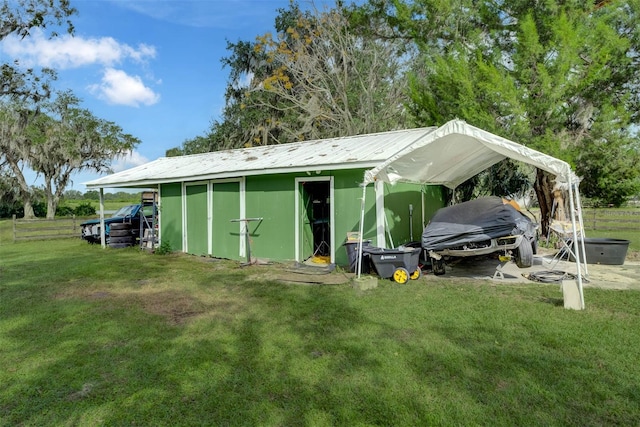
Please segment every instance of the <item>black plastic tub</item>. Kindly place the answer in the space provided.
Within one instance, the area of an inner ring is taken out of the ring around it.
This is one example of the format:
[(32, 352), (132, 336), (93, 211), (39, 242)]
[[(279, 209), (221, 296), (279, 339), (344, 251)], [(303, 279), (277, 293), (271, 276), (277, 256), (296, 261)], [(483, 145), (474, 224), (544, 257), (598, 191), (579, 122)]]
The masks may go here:
[[(586, 264), (620, 265), (624, 264), (630, 240), (607, 238), (584, 238), (586, 258)], [(572, 254), (569, 259), (574, 262), (575, 260)], [(575, 249), (580, 249), (580, 244), (579, 246)]]
[[(346, 249), (349, 262), (349, 268), (350, 272), (356, 272), (359, 248), (358, 241), (347, 241), (344, 245)], [(370, 240), (365, 240), (362, 242), (363, 246), (363, 252), (361, 258), (361, 272), (367, 274), (370, 272), (370, 261), (369, 256), (364, 250), (364, 248), (369, 247), (371, 242)]]

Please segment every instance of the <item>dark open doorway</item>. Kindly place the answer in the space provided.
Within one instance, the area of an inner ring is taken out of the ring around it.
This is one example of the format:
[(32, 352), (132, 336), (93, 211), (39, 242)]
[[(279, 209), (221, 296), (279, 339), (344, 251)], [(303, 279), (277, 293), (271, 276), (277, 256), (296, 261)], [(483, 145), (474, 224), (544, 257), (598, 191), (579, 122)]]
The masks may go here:
[(304, 223), (308, 225), (310, 245), (303, 245), (311, 248), (312, 253), (304, 253), (304, 259), (314, 256), (331, 257), (330, 219), (331, 215), (330, 196), (330, 181), (321, 180), (323, 181), (309, 181), (303, 182), (301, 186), (303, 199), (305, 208), (303, 214), (305, 216)]

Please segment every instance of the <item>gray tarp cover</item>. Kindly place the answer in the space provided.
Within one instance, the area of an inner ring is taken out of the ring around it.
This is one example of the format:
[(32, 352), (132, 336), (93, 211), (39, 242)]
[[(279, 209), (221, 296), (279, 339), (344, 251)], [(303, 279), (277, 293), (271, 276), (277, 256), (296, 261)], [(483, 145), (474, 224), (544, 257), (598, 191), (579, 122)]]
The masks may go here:
[(468, 243), (480, 242), (513, 234), (525, 234), (530, 235), (531, 231), (535, 232), (535, 227), (531, 224), (530, 220), (509, 204), (504, 204), (500, 197), (486, 197), (439, 209), (435, 214), (425, 229), (422, 236), (422, 245), (424, 249), (436, 251), (458, 247)]

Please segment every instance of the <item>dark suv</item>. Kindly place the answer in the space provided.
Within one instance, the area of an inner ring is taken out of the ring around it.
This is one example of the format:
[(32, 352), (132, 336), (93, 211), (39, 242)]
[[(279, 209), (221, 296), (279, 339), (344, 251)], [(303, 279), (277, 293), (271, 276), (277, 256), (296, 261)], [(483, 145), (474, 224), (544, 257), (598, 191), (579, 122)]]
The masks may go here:
[[(131, 231), (133, 235), (137, 237), (139, 235), (140, 221), (140, 204), (133, 204), (121, 208), (110, 217), (104, 219), (105, 227), (105, 237), (109, 242), (110, 229), (112, 224), (119, 223), (126, 223), (131, 224)], [(100, 219), (91, 219), (80, 224), (81, 228), (81, 238), (91, 243), (100, 243)]]

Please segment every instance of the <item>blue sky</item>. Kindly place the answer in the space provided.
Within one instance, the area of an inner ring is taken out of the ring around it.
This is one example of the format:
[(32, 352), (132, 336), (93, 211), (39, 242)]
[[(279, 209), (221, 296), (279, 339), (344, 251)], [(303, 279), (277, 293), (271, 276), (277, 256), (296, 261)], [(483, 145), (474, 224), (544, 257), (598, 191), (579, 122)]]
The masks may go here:
[[(126, 169), (164, 156), (167, 149), (179, 145), (185, 140), (205, 133), (213, 119), (217, 119), (224, 105), (224, 90), (229, 70), (222, 68), (221, 58), (228, 55), (227, 41), (254, 40), (256, 36), (272, 30), (278, 9), (288, 7), (289, 0), (71, 0), (79, 14), (72, 18), (75, 28), (74, 36), (63, 35), (49, 40), (46, 34), (35, 32), (28, 39), (7, 38), (0, 43), (0, 58), (3, 62), (19, 59), (21, 64), (35, 67), (48, 66), (59, 71), (55, 89), (71, 89), (83, 102), (82, 107), (89, 109), (95, 116), (114, 122), (142, 142), (128, 158), (115, 160), (112, 165), (115, 171)], [(73, 184), (68, 189), (87, 191), (83, 183), (101, 176), (94, 173), (82, 173), (73, 177)], [(29, 185), (42, 184), (29, 174)], [(309, 4), (304, 0), (300, 0), (302, 7)]]

